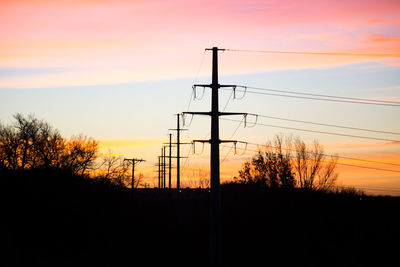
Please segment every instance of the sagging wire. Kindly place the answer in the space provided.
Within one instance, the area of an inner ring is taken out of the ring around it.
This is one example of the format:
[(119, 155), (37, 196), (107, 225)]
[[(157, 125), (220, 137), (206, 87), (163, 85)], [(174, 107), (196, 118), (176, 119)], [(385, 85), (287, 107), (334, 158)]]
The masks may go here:
[[(233, 147), (230, 147), (229, 151), (227, 153), (221, 162), (221, 163), (225, 161), (232, 150), (233, 148), (234, 150), (234, 155), (236, 155), (240, 157), (244, 155), (247, 151), (247, 147), (248, 143), (243, 141), (233, 141)], [(237, 143), (241, 143), (245, 144), (245, 148), (239, 148), (239, 150), (243, 150), (243, 152), (239, 154), (237, 152)]]
[(234, 147), (234, 155), (238, 155), (237, 150), (237, 143), (240, 143), (245, 144), (245, 148), (244, 149), (240, 149), (240, 150), (244, 150), (244, 153), (240, 153), (242, 154), (238, 156), (240, 156), (244, 155), (245, 152), (246, 154), (247, 148), (248, 143), (244, 141), (234, 141), (233, 144), (234, 144), (233, 149)]
[[(250, 114), (245, 114), (244, 117), (244, 128), (252, 128), (256, 126), (258, 121), (258, 116), (257, 114), (253, 114), (249, 113)], [(251, 126), (248, 126), (247, 120), (247, 116), (250, 115), (255, 116), (255, 122), (249, 125)]]
[(194, 115), (192, 114), (190, 114), (191, 116), (189, 124), (186, 124), (186, 120), (185, 117), (186, 119), (185, 115), (187, 114), (183, 113), (181, 114), (182, 118), (182, 125), (183, 123), (182, 127), (190, 127), (191, 124), (193, 120)]
[(185, 170), (189, 164), (190, 156), (192, 148), (192, 145), (191, 147), (190, 145), (189, 150), (184, 163), (183, 163), (181, 171), (183, 172)]
[(234, 91), (232, 91), (223, 109), (223, 111), (225, 111), (228, 105), (231, 98), (232, 98), (233, 92)]
[(204, 96), (205, 92), (205, 87), (203, 87), (203, 91), (201, 97), (197, 97), (196, 91), (197, 93), (196, 88), (198, 86), (193, 85), (192, 87), (193, 93), (193, 100), (202, 100)]
[[(234, 86), (233, 89), (233, 99), (240, 100), (241, 100), (245, 97), (247, 90), (247, 86)], [(241, 97), (237, 97), (236, 94), (236, 88), (239, 87), (244, 88), (243, 95)]]
[[(240, 141), (238, 141), (234, 143), (234, 154), (238, 156), (243, 156), (247, 151), (248, 142)], [(239, 149), (242, 150), (244, 151), (240, 154), (237, 153), (237, 143), (240, 143), (245, 144), (245, 148), (243, 149)]]
[(201, 155), (203, 153), (204, 149), (204, 142), (200, 142), (202, 143), (202, 148), (200, 153), (196, 153), (195, 146), (196, 141), (193, 141), (192, 144), (192, 149), (193, 155)]

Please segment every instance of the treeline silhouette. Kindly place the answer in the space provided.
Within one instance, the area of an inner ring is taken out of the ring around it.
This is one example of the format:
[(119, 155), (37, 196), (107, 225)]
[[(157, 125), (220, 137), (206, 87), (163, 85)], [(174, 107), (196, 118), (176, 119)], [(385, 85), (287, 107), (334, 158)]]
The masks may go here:
[[(210, 200), (208, 189), (185, 189), (181, 192), (157, 189), (137, 189), (133, 192), (122, 184), (115, 182), (107, 176), (90, 177), (80, 168), (54, 167), (63, 165), (39, 163), (45, 161), (39, 154), (34, 161), (32, 156), (27, 156), (24, 165), (19, 158), (15, 168), (8, 167), (8, 160), (4, 161), (0, 173), (0, 195), (2, 256), (0, 262), (2, 266), (170, 266), (208, 266)], [(222, 216), (223, 258), (225, 266), (386, 266), (398, 266), (398, 242), (400, 235), (398, 211), (400, 199), (395, 197), (373, 197), (351, 190), (338, 191), (320, 190), (310, 187), (267, 186), (259, 182), (233, 182), (222, 185)], [(18, 154), (25, 155), (24, 143), (29, 145), (26, 155), (36, 150), (33, 142), (20, 139)], [(63, 139), (65, 150), (58, 155), (68, 155), (69, 140)], [(90, 139), (84, 139), (86, 144), (91, 144)]]
[(273, 188), (284, 188), (289, 189), (298, 188), (302, 188), (319, 191), (329, 191), (334, 190), (338, 175), (335, 171), (336, 165), (338, 158), (336, 155), (327, 159), (322, 146), (316, 140), (312, 145), (308, 145), (298, 137), (294, 139), (290, 136), (276, 135), (273, 141), (268, 142), (251, 160), (244, 163), (242, 168), (239, 172), (238, 177), (234, 177), (234, 182), (242, 184), (256, 184), (262, 187)]
[[(129, 164), (124, 161), (122, 157), (114, 156), (110, 150), (108, 154), (100, 154), (99, 151), (98, 141), (83, 135), (76, 135), (69, 139), (62, 136), (58, 130), (54, 128), (46, 122), (38, 119), (33, 115), (24, 116), (20, 113), (13, 116), (14, 121), (10, 125), (5, 125), (0, 122), (0, 170), (58, 170), (70, 172), (76, 174), (90, 176), (96, 178), (108, 179), (108, 182), (121, 186), (130, 186), (131, 177)], [(136, 188), (141, 181), (141, 175), (137, 175)]]
[(98, 142), (92, 139), (82, 135), (73, 137), (69, 140), (61, 136), (58, 130), (55, 129), (46, 122), (39, 120), (32, 115), (25, 117), (19, 113), (14, 116), (15, 121), (9, 125), (0, 124), (0, 169), (16, 170), (23, 169), (53, 169), (68, 170), (76, 174), (83, 174), (94, 165), (95, 159), (97, 158)]
[[(157, 266), (161, 265), (188, 266), (208, 266), (209, 219), (209, 193), (207, 189), (188, 189), (181, 192), (153, 189), (138, 189), (133, 196), (130, 189), (110, 183), (110, 179), (94, 179), (66, 171), (54, 170), (1, 170), (0, 185), (2, 219), (1, 224), (4, 256), (0, 260), (3, 266)], [(353, 193), (330, 193), (301, 189), (264, 188), (254, 184), (241, 184), (231, 183), (222, 185), (223, 255), (225, 266), (258, 266), (268, 265), (291, 266), (394, 266), (398, 259), (399, 221), (397, 209), (400, 203), (399, 198), (363, 196)]]

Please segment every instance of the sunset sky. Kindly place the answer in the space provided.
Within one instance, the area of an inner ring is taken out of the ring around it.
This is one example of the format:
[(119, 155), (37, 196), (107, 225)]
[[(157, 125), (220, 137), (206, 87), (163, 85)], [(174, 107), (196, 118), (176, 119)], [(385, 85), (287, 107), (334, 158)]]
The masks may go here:
[[(172, 0), (158, 1), (86, 0), (80, 1), (58, 0), (1, 0), (0, 8), (0, 122), (10, 124), (14, 113), (33, 114), (47, 121), (67, 137), (81, 133), (99, 140), (102, 154), (110, 152), (125, 157), (138, 157), (147, 160), (137, 167), (151, 187), (156, 169), (155, 164), (163, 142), (168, 142), (168, 129), (176, 126), (176, 114), (186, 111), (210, 111), (210, 90), (206, 89), (202, 100), (193, 100), (192, 87), (193, 83), (210, 83), (211, 67), (211, 53), (203, 50), (215, 46), (231, 50), (323, 52), (341, 55), (291, 54), (232, 51), (219, 52), (220, 83), (241, 85), (306, 93), (394, 101), (400, 102), (400, 4), (399, 0), (295, 1), (284, 0), (270, 1), (188, 1)], [(325, 147), (326, 154), (337, 154), (344, 157), (339, 162), (347, 165), (338, 165), (339, 184), (363, 188), (370, 193), (400, 194), (400, 142), (400, 107), (324, 101), (247, 93), (242, 100), (233, 99), (231, 91), (220, 90), (220, 110), (253, 113), (282, 119), (259, 117), (258, 123), (271, 126), (244, 127), (235, 121), (221, 121), (220, 129), (221, 139), (235, 139), (263, 145), (277, 134), (298, 136), (310, 143), (316, 139)], [(187, 145), (181, 154), (190, 157), (182, 160), (184, 178), (189, 186), (195, 176), (209, 176), (209, 146), (197, 144), (195, 156)], [(248, 144), (246, 152), (239, 144), (235, 156), (231, 143), (221, 146), (221, 176), (224, 181), (235, 175), (243, 162), (255, 154), (257, 146)], [(209, 118), (195, 117), (183, 135), (183, 141), (208, 138), (210, 127)], [(383, 133), (344, 129), (289, 121), (281, 118), (390, 132)], [(372, 139), (343, 136), (343, 134), (377, 138)], [(202, 88), (195, 92), (199, 98), (202, 94)], [(292, 128), (312, 130), (317, 132), (300, 131)], [(342, 135), (330, 135), (319, 132), (338, 133)], [(348, 165), (355, 165), (377, 169), (363, 168)], [(359, 161), (350, 158), (369, 160)]]

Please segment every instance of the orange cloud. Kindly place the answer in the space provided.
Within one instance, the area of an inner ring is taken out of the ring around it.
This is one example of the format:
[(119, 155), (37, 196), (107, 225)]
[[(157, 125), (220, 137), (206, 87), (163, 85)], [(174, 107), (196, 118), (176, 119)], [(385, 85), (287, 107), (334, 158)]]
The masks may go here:
[[(397, 43), (399, 46), (400, 44), (400, 36), (387, 36), (380, 34), (371, 34), (367, 36), (367, 38), (366, 42), (374, 44), (375, 43), (387, 43), (385, 42)], [(397, 48), (399, 47), (398, 45)]]
[[(397, 52), (398, 38), (364, 32), (365, 28), (355, 33), (342, 30), (341, 25), (353, 24), (361, 27), (374, 23), (387, 23), (400, 22), (396, 19), (400, 9), (397, 1), (349, 1), (345, 3), (337, 1), (270, 1), (266, 2), (230, 1), (146, 1), (125, 1), (88, 0), (84, 1), (3, 1), (0, 10), (2, 21), (0, 25), (0, 67), (17, 68), (51, 67), (76, 68), (70, 72), (29, 77), (23, 81), (10, 78), (2, 78), (1, 84), (10, 87), (42, 87), (126, 82), (159, 79), (194, 76), (197, 70), (194, 62), (198, 62), (198, 52), (209, 46), (217, 45), (227, 48), (234, 48), (329, 51), (352, 51), (375, 52), (377, 46), (387, 52)], [(227, 58), (224, 68), (226, 74), (257, 72), (273, 69), (304, 68), (371, 60), (371, 57), (338, 57), (290, 55), (237, 55)], [(361, 42), (359, 36), (368, 36), (366, 42)], [(231, 64), (231, 60), (243, 64)]]

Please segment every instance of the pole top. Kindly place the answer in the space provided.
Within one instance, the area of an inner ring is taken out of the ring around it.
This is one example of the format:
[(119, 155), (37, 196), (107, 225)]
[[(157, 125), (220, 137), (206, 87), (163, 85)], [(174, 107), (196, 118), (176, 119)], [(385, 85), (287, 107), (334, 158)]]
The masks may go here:
[(224, 51), (227, 49), (221, 49), (217, 47), (212, 47), (214, 48), (207, 48), (205, 49), (206, 51), (213, 50), (220, 51)]

